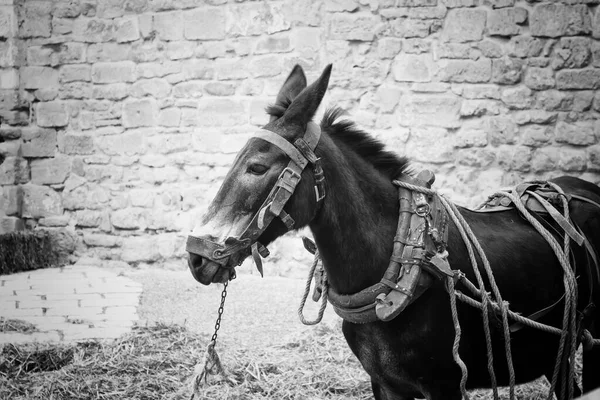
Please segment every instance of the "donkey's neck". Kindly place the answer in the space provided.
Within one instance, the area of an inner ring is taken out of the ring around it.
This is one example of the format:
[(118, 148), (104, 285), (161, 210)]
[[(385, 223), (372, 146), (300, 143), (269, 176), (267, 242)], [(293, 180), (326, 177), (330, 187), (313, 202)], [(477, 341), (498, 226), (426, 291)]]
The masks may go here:
[(393, 241), (398, 219), (398, 199), (397, 191), (388, 178), (342, 143), (337, 143), (328, 137), (323, 137), (321, 142), (323, 157), (322, 162), (327, 184), (327, 196), (319, 213), (310, 225), (328, 276), (329, 285), (338, 292), (344, 294), (355, 293), (379, 281), (388, 265), (393, 247)]

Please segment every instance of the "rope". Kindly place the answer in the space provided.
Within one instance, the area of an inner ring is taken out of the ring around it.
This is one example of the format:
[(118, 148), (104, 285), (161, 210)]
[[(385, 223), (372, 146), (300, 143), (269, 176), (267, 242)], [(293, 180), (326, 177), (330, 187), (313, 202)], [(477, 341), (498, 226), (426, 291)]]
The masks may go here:
[(453, 277), (448, 277), (447, 280), (448, 291), (450, 296), (451, 311), (455, 330), (455, 336), (452, 351), (453, 357), (461, 371), (460, 390), (463, 398), (469, 400), (469, 397), (466, 388), (466, 384), (468, 377), (468, 370), (465, 364), (460, 357), (458, 350), (460, 345), (461, 331), (456, 304), (456, 298), (453, 294), (455, 291), (455, 283)]
[(323, 315), (327, 305), (328, 292), (327, 281), (326, 279), (323, 279), (323, 286), (321, 296), (322, 296), (320, 308), (317, 316), (315, 320), (307, 320), (304, 316), (304, 308), (307, 298), (309, 294), (312, 280), (317, 266), (320, 260), (318, 249), (315, 253), (313, 263), (310, 269), (307, 280), (304, 293), (302, 297), (300, 305), (298, 311), (298, 315), (301, 322), (305, 325), (315, 325), (321, 322)]
[[(548, 399), (552, 398), (560, 370), (569, 369), (562, 376), (561, 395), (564, 399), (567, 389), (571, 399), (574, 395), (574, 357), (577, 345), (577, 320), (576, 311), (577, 287), (575, 277), (568, 258), (570, 247), (570, 238), (565, 234), (562, 250), (556, 240), (528, 211), (520, 198), (508, 192), (496, 192), (488, 198), (507, 197), (548, 243), (557, 257), (564, 271), (565, 301), (565, 310), (563, 318), (563, 330), (532, 321), (509, 310), (508, 303), (503, 301), (496, 283), (488, 260), (476, 237), (457, 207), (449, 202), (434, 190), (394, 180), (395, 185), (414, 191), (438, 197), (457, 227), (466, 246), (480, 290), (476, 288), (461, 272), (459, 276), (470, 290), (481, 297), (481, 303), (454, 289), (454, 285), (448, 285), (453, 295), (463, 301), (482, 310), (488, 355), (488, 369), (495, 399), (497, 399), (497, 384), (493, 369), (493, 357), (489, 327), (488, 306), (501, 313), (507, 362), (509, 371), (510, 398), (514, 400), (514, 389), (515, 381), (510, 344), (510, 331), (508, 323), (508, 316), (524, 324), (549, 332), (560, 334), (559, 347)], [(480, 256), (496, 301), (491, 301), (487, 292), (482, 290), (484, 286), (473, 251), (473, 245)], [(541, 183), (548, 184), (561, 195), (565, 219), (569, 220), (568, 200), (560, 187), (550, 182), (534, 181), (533, 183)], [(583, 338), (588, 346), (598, 344), (600, 340), (592, 339), (588, 331), (584, 331)], [(460, 336), (460, 329), (453, 309), (456, 336)], [(460, 359), (454, 358), (461, 368)], [(463, 370), (463, 380), (466, 374)]]

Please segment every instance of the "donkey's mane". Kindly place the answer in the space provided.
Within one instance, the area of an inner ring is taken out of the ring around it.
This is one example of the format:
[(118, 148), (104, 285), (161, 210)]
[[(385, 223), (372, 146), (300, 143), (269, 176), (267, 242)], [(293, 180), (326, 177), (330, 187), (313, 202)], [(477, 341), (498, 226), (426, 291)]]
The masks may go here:
[(407, 157), (400, 156), (392, 152), (385, 149), (385, 145), (380, 141), (376, 139), (366, 132), (357, 127), (355, 123), (347, 119), (339, 119), (345, 114), (344, 110), (338, 107), (333, 107), (326, 111), (321, 122), (321, 126), (330, 136), (343, 142), (357, 154), (370, 163), (378, 170), (385, 174), (391, 179), (396, 179), (403, 173), (409, 172), (410, 168), (409, 161)]
[[(339, 107), (332, 107), (325, 112), (321, 122), (321, 128), (334, 138), (339, 140), (344, 143), (358, 155), (370, 163), (378, 170), (385, 174), (391, 179), (395, 179), (403, 173), (410, 173), (410, 166), (409, 159), (386, 150), (384, 144), (356, 126), (355, 123), (347, 119), (340, 119), (346, 112)], [(292, 100), (293, 99), (285, 99), (284, 104), (276, 104), (270, 105), (266, 108), (266, 112), (270, 115), (278, 118), (282, 117)]]

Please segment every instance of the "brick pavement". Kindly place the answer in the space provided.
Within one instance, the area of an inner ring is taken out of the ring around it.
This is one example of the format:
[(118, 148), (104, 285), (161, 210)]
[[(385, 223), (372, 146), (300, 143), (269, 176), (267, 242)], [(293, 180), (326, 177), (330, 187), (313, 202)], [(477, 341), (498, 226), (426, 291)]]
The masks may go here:
[(93, 266), (77, 265), (19, 273), (0, 277), (0, 320), (22, 320), (34, 325), (33, 331), (26, 333), (6, 331), (0, 333), (0, 343), (59, 342), (93, 339), (112, 339), (130, 331), (134, 323), (138, 319), (137, 310), (143, 285), (111, 271)]

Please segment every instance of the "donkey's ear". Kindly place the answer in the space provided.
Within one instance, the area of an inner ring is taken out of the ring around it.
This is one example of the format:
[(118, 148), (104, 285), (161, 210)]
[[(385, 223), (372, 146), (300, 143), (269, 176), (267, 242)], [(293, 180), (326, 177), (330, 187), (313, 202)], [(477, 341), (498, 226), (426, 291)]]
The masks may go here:
[[(277, 96), (275, 103), (271, 106), (269, 108), (279, 109), (284, 111), (299, 94), (306, 88), (307, 84), (305, 73), (300, 65), (296, 64), (282, 86)], [(270, 121), (272, 122), (278, 118), (276, 111), (275, 113), (271, 113)]]
[(314, 116), (326, 92), (332, 68), (332, 64), (329, 64), (318, 79), (305, 89), (296, 97), (283, 116), (287, 123), (294, 124), (304, 127)]

